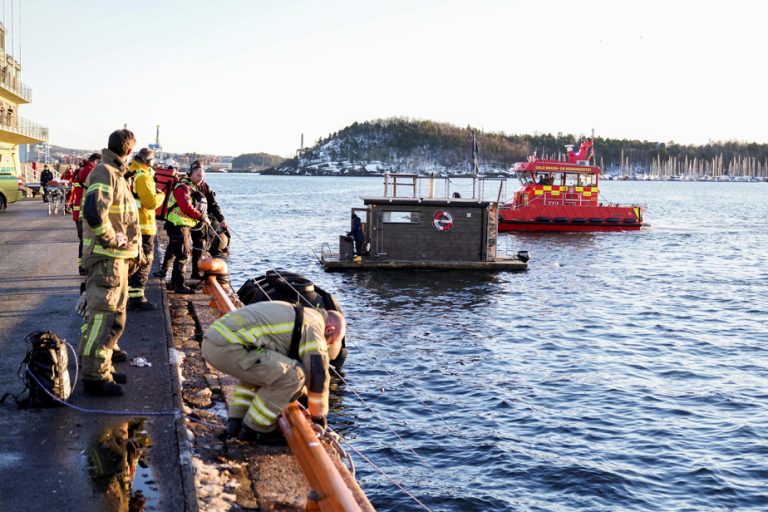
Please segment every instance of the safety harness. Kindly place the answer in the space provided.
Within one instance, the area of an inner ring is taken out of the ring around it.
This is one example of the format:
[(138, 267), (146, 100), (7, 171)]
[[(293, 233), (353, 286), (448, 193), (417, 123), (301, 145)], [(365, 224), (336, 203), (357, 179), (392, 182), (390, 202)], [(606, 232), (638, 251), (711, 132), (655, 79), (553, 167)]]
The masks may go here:
[(299, 353), (299, 349), (304, 317), (304, 307), (299, 304), (294, 304), (295, 316), (295, 320), (291, 338), (291, 342), (288, 357), (295, 360), (300, 361)]

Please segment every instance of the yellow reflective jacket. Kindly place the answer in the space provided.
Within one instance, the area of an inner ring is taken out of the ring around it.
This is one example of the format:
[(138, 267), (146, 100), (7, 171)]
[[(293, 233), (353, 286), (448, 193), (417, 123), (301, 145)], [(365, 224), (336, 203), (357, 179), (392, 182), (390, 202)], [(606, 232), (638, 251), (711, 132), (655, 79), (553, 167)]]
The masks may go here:
[[(253, 348), (263, 348), (289, 355), (295, 320), (295, 310), (292, 304), (281, 301), (270, 301), (251, 304), (221, 317), (211, 325), (205, 335), (208, 340), (218, 345), (239, 344), (251, 350), (252, 357), (258, 357), (258, 352)], [(328, 348), (324, 333), (325, 327), (325, 311), (305, 307), (299, 347), (299, 359), (305, 374), (309, 409), (311, 417), (327, 416), (330, 378)]]
[[(83, 226), (83, 252), (82, 265), (85, 269), (98, 261), (110, 258), (121, 258), (130, 259), (139, 257), (140, 239), (137, 207), (128, 184), (124, 176), (127, 171), (127, 165), (113, 152), (105, 148), (102, 154), (102, 162), (92, 170), (86, 181), (81, 213), (84, 219)], [(127, 238), (127, 245), (117, 247), (116, 233), (124, 233)]]
[(142, 235), (155, 235), (157, 231), (155, 217), (156, 219), (156, 209), (162, 205), (165, 197), (162, 192), (157, 191), (154, 176), (154, 169), (133, 159), (128, 168), (128, 174), (133, 173), (130, 182), (133, 195), (138, 209), (140, 230)]

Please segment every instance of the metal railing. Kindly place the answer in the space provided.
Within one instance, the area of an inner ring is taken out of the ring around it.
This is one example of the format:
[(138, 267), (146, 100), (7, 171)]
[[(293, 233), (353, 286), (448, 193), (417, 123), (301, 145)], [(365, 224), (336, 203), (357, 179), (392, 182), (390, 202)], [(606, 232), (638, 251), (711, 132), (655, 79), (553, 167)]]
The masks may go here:
[(48, 137), (49, 133), (48, 128), (25, 118), (16, 116), (18, 117), (11, 117), (10, 121), (7, 117), (0, 117), (0, 129), (17, 134), (27, 136), (42, 141), (48, 141)]
[[(480, 176), (471, 178), (455, 178), (434, 175), (424, 176), (412, 174), (384, 173), (384, 197), (388, 198), (462, 200), (469, 200), (495, 202), (504, 202), (506, 193), (506, 178)], [(462, 182), (471, 187), (471, 193), (470, 197), (464, 197), (457, 192), (452, 192), (452, 186)]]
[(9, 73), (6, 66), (6, 68), (0, 69), (0, 86), (18, 96), (22, 98), (28, 102), (32, 102), (32, 88), (26, 85), (16, 76)]

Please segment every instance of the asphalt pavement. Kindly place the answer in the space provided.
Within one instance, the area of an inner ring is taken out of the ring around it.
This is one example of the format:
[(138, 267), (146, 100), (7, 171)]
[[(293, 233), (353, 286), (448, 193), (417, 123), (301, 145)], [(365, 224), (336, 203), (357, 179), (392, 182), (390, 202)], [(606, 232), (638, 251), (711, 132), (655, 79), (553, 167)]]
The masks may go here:
[[(69, 402), (80, 408), (105, 411), (136, 411), (129, 414), (84, 413), (67, 407), (48, 409), (18, 409), (11, 397), (0, 409), (0, 510), (61, 511), (99, 511), (111, 509), (114, 502), (89, 472), (89, 450), (104, 433), (123, 422), (144, 417), (151, 444), (137, 467), (134, 489), (143, 488), (147, 509), (168, 511), (195, 510), (194, 490), (189, 484), (189, 472), (180, 461), (187, 460), (186, 439), (180, 439), (181, 423), (173, 416), (149, 416), (153, 412), (176, 412), (180, 402), (174, 377), (176, 370), (169, 357), (170, 323), (165, 309), (161, 307), (155, 311), (128, 314), (127, 326), (119, 345), (132, 356), (141, 356), (153, 364), (151, 368), (119, 363), (116, 370), (128, 374), (125, 397), (92, 397), (84, 394), (79, 382)], [(8, 391), (17, 393), (24, 387), (16, 372), (26, 352), (25, 335), (38, 330), (52, 330), (77, 348), (82, 320), (74, 311), (82, 278), (76, 274), (77, 234), (71, 216), (49, 217), (42, 201), (23, 201), (11, 205), (0, 216), (0, 396)], [(161, 306), (163, 300), (160, 281), (152, 278), (148, 291), (149, 300)], [(74, 378), (74, 358), (70, 355), (70, 374)]]

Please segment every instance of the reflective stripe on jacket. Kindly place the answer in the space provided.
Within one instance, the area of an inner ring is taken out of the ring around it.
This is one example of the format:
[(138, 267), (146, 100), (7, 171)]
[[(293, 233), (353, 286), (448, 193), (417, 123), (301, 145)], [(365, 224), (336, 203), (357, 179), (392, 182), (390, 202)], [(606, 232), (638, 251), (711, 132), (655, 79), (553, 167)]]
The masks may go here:
[[(285, 355), (289, 354), (295, 319), (295, 309), (290, 303), (279, 301), (255, 303), (225, 315), (212, 324), (205, 335), (208, 340), (219, 345), (238, 344), (250, 349), (262, 347)], [(310, 414), (315, 417), (326, 416), (328, 411), (329, 375), (329, 360), (326, 340), (324, 335), (325, 323), (324, 310), (318, 310), (307, 307), (304, 310), (304, 317), (299, 345), (299, 359), (305, 373)]]
[[(114, 152), (104, 149), (102, 162), (91, 171), (85, 184), (85, 190), (81, 212), (84, 219), (83, 226), (83, 267), (90, 267), (93, 262), (107, 258), (138, 258), (140, 247), (140, 239), (137, 208), (128, 184), (124, 178), (127, 168), (122, 160)], [(127, 244), (117, 248), (116, 233), (124, 233), (127, 238)]]
[(182, 178), (174, 187), (173, 192), (169, 199), (168, 208), (167, 220), (177, 226), (194, 227), (202, 216), (195, 208), (192, 202), (192, 192), (197, 190), (194, 185), (188, 178)]

